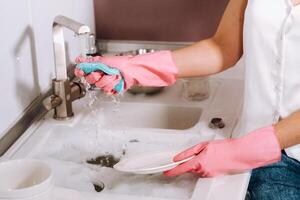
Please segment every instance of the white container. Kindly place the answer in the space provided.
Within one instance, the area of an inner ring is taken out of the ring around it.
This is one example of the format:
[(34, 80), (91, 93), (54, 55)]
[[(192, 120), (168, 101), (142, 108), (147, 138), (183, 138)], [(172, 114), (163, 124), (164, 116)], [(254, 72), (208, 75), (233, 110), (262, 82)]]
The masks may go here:
[(208, 98), (210, 93), (209, 82), (209, 81), (208, 77), (197, 77), (193, 78), (186, 78), (182, 79), (183, 87), (183, 91), (182, 93), (184, 98), (188, 100), (196, 101), (200, 101), (204, 100)]
[(45, 163), (37, 160), (27, 159), (20, 160), (14, 160), (2, 162), (0, 164), (0, 200), (37, 200), (49, 200), (51, 199), (50, 195), (53, 188), (52, 169)]

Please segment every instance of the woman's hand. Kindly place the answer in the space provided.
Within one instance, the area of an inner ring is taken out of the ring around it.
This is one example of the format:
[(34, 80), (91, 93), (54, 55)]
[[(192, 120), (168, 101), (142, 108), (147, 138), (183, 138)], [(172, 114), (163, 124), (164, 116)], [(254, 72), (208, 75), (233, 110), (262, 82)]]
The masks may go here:
[(247, 135), (237, 139), (229, 139), (204, 142), (197, 145), (175, 156), (174, 161), (178, 161), (194, 156), (194, 158), (164, 173), (167, 176), (174, 176), (182, 174), (186, 172), (193, 172), (198, 174), (202, 177), (214, 177), (220, 175), (238, 173), (280, 161), (281, 155), (281, 149), (273, 126), (269, 126), (255, 131)]
[(172, 55), (170, 51), (158, 51), (160, 52), (151, 53), (135, 56), (117, 56), (105, 57), (83, 58), (79, 57), (76, 59), (77, 65), (75, 72), (75, 75), (80, 77), (84, 76), (89, 84), (94, 84), (105, 92), (110, 94), (121, 93), (129, 89), (134, 85), (149, 86), (158, 86), (156, 87), (168, 86), (175, 83), (177, 76), (178, 70), (173, 61)]
[(77, 77), (85, 77), (86, 81), (90, 84), (97, 86), (97, 87), (102, 89), (105, 93), (110, 94), (122, 93), (124, 89), (125, 86), (124, 79), (120, 71), (116, 68), (114, 68), (110, 67), (102, 62), (105, 58), (98, 56), (96, 57), (88, 58), (84, 58), (80, 57), (76, 58), (77, 67), (75, 68), (75, 72), (74, 72)]

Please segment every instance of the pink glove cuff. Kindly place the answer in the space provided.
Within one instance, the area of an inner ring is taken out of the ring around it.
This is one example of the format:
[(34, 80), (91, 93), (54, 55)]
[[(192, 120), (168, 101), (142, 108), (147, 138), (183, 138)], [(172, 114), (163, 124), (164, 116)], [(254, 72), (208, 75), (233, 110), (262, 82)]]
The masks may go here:
[[(126, 89), (130, 88), (133, 85), (150, 86), (159, 87), (172, 85), (176, 82), (178, 73), (178, 69), (173, 60), (171, 51), (159, 51), (157, 52), (151, 53), (135, 56), (130, 57), (126, 57), (126, 62), (121, 65), (115, 65), (115, 67), (119, 69), (125, 77), (126, 83)], [(106, 64), (111, 64), (104, 61), (102, 62)]]
[[(239, 139), (243, 141), (237, 143), (243, 145), (239, 148), (244, 148), (246, 151), (248, 155), (243, 154), (247, 157), (247, 158), (252, 157), (253, 163), (251, 167), (251, 168), (255, 168), (270, 164), (277, 162), (281, 160), (281, 147), (278, 140), (275, 130), (275, 129), (272, 124), (272, 126), (265, 127), (254, 131), (247, 135), (246, 135)], [(255, 144), (252, 143), (255, 142)], [(255, 156), (258, 155), (260, 156)], [(243, 158), (242, 156), (241, 159)]]

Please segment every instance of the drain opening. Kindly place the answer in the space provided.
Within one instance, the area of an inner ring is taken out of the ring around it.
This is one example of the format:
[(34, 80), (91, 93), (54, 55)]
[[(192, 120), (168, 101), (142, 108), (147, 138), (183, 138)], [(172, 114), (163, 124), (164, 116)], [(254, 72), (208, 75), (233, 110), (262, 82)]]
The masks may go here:
[(114, 168), (112, 167), (120, 161), (120, 159), (115, 157), (115, 156), (108, 154), (110, 155), (104, 155), (96, 157), (86, 161), (89, 164), (96, 165), (104, 167)]
[(104, 183), (99, 181), (100, 182), (95, 183), (94, 181), (93, 185), (96, 192), (100, 192), (103, 191), (103, 190), (105, 187)]

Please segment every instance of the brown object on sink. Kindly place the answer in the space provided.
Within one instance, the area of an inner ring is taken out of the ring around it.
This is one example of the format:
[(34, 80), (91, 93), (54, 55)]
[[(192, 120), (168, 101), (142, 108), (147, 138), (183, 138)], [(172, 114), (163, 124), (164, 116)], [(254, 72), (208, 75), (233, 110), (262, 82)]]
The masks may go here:
[(94, 188), (96, 192), (100, 192), (103, 191), (104, 187), (105, 189), (105, 186), (103, 182), (99, 182), (97, 183), (93, 183)]
[(225, 127), (225, 124), (222, 118), (212, 118), (209, 124), (209, 127), (213, 129), (217, 129), (217, 128), (221, 129)]
[(120, 159), (118, 158), (116, 158), (112, 155), (102, 155), (97, 157), (86, 161), (88, 164), (97, 165), (104, 167), (114, 168), (113, 167), (114, 165), (119, 162)]

